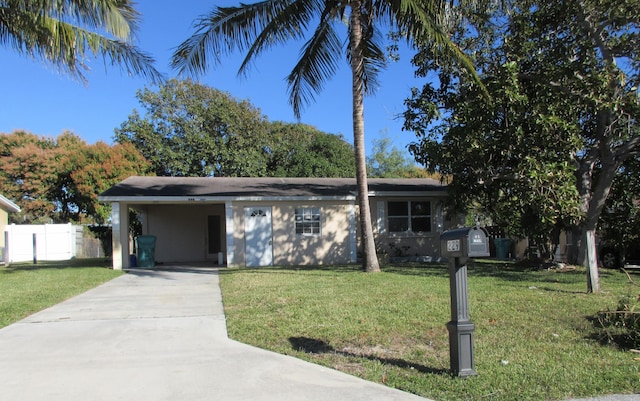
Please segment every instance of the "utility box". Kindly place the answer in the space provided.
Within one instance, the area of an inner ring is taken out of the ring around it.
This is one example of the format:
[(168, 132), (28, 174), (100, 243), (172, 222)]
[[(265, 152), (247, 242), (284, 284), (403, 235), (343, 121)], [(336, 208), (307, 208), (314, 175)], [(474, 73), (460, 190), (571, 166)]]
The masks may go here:
[(472, 228), (464, 228), (456, 229), (445, 231), (440, 235), (441, 245), (441, 256), (449, 258), (463, 258), (486, 257), (490, 257), (489, 239), (486, 233), (481, 229), (476, 227)]

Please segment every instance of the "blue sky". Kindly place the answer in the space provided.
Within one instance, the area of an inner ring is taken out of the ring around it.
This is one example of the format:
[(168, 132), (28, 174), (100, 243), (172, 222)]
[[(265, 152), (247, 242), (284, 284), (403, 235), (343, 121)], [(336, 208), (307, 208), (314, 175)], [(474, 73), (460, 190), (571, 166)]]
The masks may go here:
[[(43, 136), (54, 137), (68, 129), (91, 144), (100, 141), (113, 144), (113, 131), (123, 123), (134, 109), (143, 111), (135, 96), (137, 91), (151, 84), (142, 78), (129, 76), (118, 67), (106, 66), (101, 58), (90, 60), (91, 71), (85, 75), (89, 82), (86, 86), (52, 67), (23, 55), (19, 55), (9, 48), (0, 47), (2, 85), (0, 91), (0, 133), (8, 133), (19, 129)], [(238, 53), (226, 58), (223, 64), (212, 69), (204, 76), (197, 79), (200, 83), (228, 92), (237, 99), (247, 99), (272, 121), (296, 122), (288, 100), (285, 78), (295, 63), (300, 47), (294, 44), (286, 47), (278, 47), (260, 57), (248, 77), (237, 77), (242, 54)], [(192, 23), (195, 18), (210, 11), (216, 5), (238, 5), (236, 1), (183, 0), (179, 2), (164, 0), (138, 0), (136, 9), (143, 15), (135, 44), (156, 59), (156, 67), (168, 77), (177, 76), (168, 66), (173, 49), (193, 32)], [(410, 64), (411, 52), (404, 51), (399, 62), (392, 63), (380, 76), (381, 85), (376, 94), (365, 99), (365, 124), (368, 154), (374, 139), (386, 134), (398, 149), (404, 150), (409, 143), (415, 140), (414, 134), (401, 131), (402, 121), (397, 115), (403, 111), (403, 100), (409, 96), (411, 86), (421, 86), (424, 81), (414, 78), (414, 69)], [(316, 100), (304, 110), (300, 122), (312, 125), (325, 132), (344, 135), (345, 139), (352, 143), (350, 70), (345, 60), (343, 65)]]

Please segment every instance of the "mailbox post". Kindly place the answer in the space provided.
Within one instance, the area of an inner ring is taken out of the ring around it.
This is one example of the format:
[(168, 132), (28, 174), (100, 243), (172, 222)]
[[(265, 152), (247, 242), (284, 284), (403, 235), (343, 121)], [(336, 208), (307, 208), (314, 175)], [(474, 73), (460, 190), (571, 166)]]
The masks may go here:
[(462, 228), (442, 232), (441, 237), (441, 256), (447, 256), (450, 281), (451, 321), (446, 325), (449, 332), (450, 360), (450, 367), (453, 374), (460, 377), (475, 376), (474, 351), (473, 343), (474, 327), (469, 315), (467, 277), (467, 262), (469, 258), (490, 256), (488, 239), (484, 231), (478, 228)]

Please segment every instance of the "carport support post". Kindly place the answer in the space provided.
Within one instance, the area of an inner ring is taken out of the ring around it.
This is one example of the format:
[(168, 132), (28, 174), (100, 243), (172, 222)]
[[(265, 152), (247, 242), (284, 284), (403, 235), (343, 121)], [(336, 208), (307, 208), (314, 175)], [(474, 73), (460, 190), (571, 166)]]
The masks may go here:
[(475, 376), (478, 373), (475, 371), (473, 339), (474, 333), (474, 325), (470, 320), (468, 302), (467, 273), (466, 258), (450, 257), (448, 262), (449, 266), (451, 309), (451, 321), (446, 325), (449, 332), (450, 358), (450, 365), (452, 373), (459, 377)]
[(129, 268), (129, 237), (128, 228), (129, 224), (128, 219), (128, 205), (117, 202), (112, 202), (112, 212), (111, 216), (112, 224), (112, 266), (114, 270), (121, 270), (124, 268)]

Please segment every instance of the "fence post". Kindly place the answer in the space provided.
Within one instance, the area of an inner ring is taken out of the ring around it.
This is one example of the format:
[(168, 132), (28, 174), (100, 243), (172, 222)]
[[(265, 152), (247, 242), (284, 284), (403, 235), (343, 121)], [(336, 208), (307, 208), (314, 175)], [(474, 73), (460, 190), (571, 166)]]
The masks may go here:
[(10, 254), (9, 256), (10, 248), (9, 250), (10, 242), (10, 237), (8, 229), (7, 231), (4, 231), (4, 248), (2, 258), (4, 263), (8, 265), (10, 260)]
[(37, 244), (36, 233), (34, 233), (32, 234), (33, 248), (33, 264), (37, 264)]

